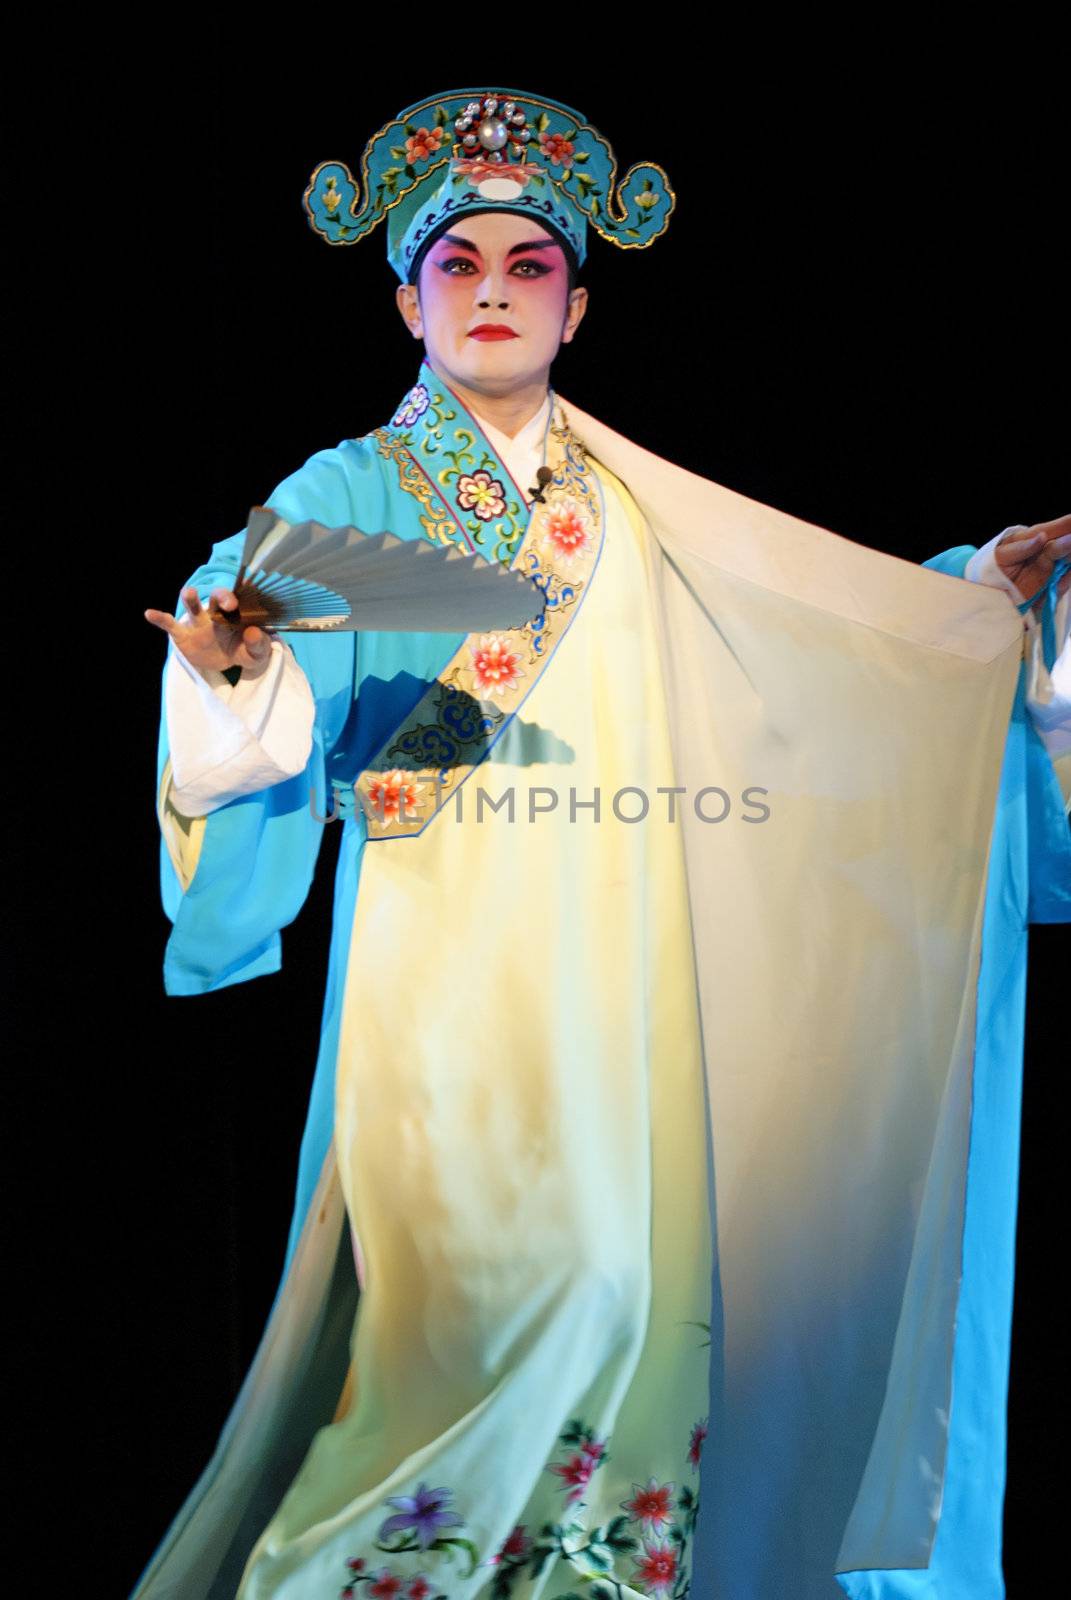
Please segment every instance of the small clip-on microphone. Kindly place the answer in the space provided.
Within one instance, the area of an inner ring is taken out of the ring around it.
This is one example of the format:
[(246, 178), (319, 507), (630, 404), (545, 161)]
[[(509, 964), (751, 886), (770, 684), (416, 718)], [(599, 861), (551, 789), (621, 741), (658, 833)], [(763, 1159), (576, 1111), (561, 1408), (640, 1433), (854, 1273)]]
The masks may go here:
[(553, 477), (553, 471), (545, 465), (539, 467), (537, 471), (537, 485), (531, 488), (529, 492), (533, 500), (545, 504), (545, 497), (543, 491)]

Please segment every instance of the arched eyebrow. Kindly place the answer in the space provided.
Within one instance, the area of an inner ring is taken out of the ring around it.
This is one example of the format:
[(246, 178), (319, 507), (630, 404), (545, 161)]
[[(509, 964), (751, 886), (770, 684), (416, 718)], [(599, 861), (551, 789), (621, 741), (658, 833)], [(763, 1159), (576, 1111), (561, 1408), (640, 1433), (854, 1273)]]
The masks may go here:
[[(512, 246), (507, 252), (507, 259), (519, 253), (550, 248), (559, 248), (558, 241), (548, 237), (540, 238)], [(448, 233), (444, 233), (438, 242), (445, 242), (457, 248), (463, 248), (478, 256), (480, 252), (474, 243), (460, 236)]]

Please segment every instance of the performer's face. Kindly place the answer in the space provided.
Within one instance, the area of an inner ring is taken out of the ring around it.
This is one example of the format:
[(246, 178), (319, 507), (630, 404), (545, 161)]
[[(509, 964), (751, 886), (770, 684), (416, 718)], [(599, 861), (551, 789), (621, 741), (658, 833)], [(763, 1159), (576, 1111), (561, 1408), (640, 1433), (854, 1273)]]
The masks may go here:
[[(550, 365), (561, 344), (570, 342), (586, 308), (587, 291), (579, 287), (569, 292), (567, 259), (561, 246), (547, 229), (513, 212), (491, 212), (464, 218), (436, 241), (421, 266), (418, 286), (401, 286), (397, 293), (399, 308), (413, 336), (423, 339), (429, 364), (447, 381), (476, 392), (499, 395), (530, 387), (547, 387)], [(514, 337), (480, 338), (472, 332), (487, 323), (511, 329)]]

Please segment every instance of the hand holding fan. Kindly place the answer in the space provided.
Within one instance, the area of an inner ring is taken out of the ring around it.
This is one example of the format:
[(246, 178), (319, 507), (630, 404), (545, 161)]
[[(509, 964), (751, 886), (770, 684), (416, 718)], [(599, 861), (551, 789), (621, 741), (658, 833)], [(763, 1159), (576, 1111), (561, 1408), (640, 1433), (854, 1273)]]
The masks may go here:
[(403, 540), (387, 531), (369, 535), (352, 526), (329, 528), (311, 520), (291, 525), (264, 506), (250, 511), (241, 565), (232, 588), (238, 602), (237, 610), (223, 611), (214, 601), (208, 610), (212, 620), (239, 628), (254, 625), (273, 632), (383, 630), (465, 633), (519, 627), (543, 613), (546, 595), (531, 578), (451, 545), (437, 546), (421, 539)]

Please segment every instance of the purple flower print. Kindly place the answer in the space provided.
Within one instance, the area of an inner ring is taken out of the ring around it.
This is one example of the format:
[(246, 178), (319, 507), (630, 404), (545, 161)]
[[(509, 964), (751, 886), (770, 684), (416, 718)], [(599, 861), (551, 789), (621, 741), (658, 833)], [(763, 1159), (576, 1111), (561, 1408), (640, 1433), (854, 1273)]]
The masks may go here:
[(411, 427), (430, 406), (430, 398), (426, 386), (418, 383), (408, 393), (391, 420), (394, 426)]
[(411, 1527), (416, 1529), (421, 1549), (426, 1549), (434, 1543), (441, 1527), (462, 1525), (465, 1519), (457, 1513), (443, 1508), (454, 1492), (446, 1488), (430, 1489), (421, 1481), (415, 1495), (388, 1497), (385, 1503), (399, 1508), (399, 1512), (385, 1521), (378, 1532), (381, 1540), (394, 1532)]

